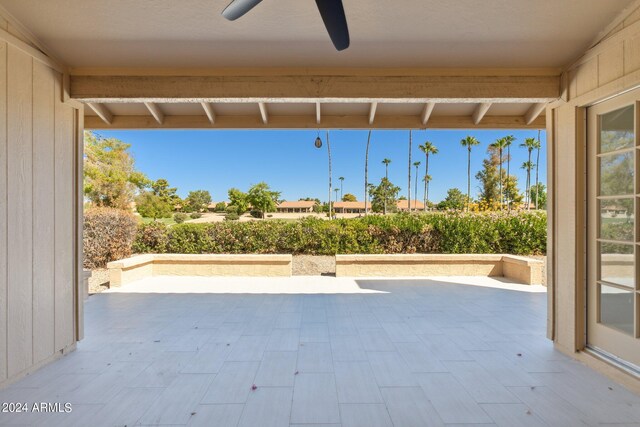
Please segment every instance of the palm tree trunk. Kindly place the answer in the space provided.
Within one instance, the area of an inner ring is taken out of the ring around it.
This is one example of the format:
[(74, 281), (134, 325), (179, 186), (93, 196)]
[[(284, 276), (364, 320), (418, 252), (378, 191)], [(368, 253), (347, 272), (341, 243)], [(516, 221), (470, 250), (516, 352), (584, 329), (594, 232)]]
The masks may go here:
[(471, 149), (469, 145), (468, 152), (468, 177), (467, 196), (467, 204), (466, 209), (467, 213), (469, 211), (470, 195), (470, 157)]
[(332, 185), (331, 164), (331, 154), (330, 149), (329, 134), (329, 130), (328, 132), (327, 130), (326, 135), (328, 154), (328, 158), (329, 180), (329, 191), (328, 195), (329, 195), (328, 199), (329, 217), (331, 220), (332, 216), (332, 208), (331, 197)]
[(384, 194), (384, 201), (383, 214), (386, 215), (387, 211), (387, 194), (386, 185), (388, 182), (388, 164), (385, 164), (385, 176), (387, 183), (385, 183)]
[[(507, 148), (507, 179), (506, 181), (508, 186), (509, 181), (510, 171), (510, 145), (508, 145)], [(510, 211), (510, 207), (511, 202), (510, 197), (509, 199), (508, 196), (506, 201), (508, 206), (508, 211)]]
[(500, 201), (500, 210), (503, 210), (504, 198), (503, 186), (502, 165), (502, 149), (499, 149), (499, 181)]
[(407, 196), (408, 202), (408, 211), (411, 212), (411, 172), (412, 164), (411, 160), (412, 160), (411, 156), (412, 142), (412, 130), (410, 130), (409, 137), (409, 144), (408, 165), (408, 187), (407, 191), (408, 197)]
[(532, 150), (528, 150), (528, 156), (527, 177), (527, 190), (526, 194), (527, 210), (530, 210), (531, 198), (530, 192), (531, 176), (531, 160)]
[[(418, 195), (417, 191), (418, 179), (418, 166), (416, 166), (415, 180), (414, 195), (414, 200), (417, 201)], [(417, 202), (414, 202), (415, 207), (414, 205), (416, 212), (417, 210)]]
[(425, 153), (426, 158), (426, 162), (425, 166), (426, 166), (425, 172), (424, 193), (424, 209), (425, 213), (427, 211), (428, 197), (428, 183), (427, 179), (429, 166), (429, 154)]
[(538, 203), (539, 185), (538, 170), (539, 166), (540, 148), (540, 131), (538, 131), (538, 146), (537, 151), (536, 172), (536, 202), (535, 200), (536, 209), (539, 209)]
[(371, 134), (371, 129), (368, 134), (368, 138), (367, 140), (365, 160), (364, 183), (364, 192), (365, 212), (365, 217), (368, 213), (368, 160), (369, 148), (370, 144)]

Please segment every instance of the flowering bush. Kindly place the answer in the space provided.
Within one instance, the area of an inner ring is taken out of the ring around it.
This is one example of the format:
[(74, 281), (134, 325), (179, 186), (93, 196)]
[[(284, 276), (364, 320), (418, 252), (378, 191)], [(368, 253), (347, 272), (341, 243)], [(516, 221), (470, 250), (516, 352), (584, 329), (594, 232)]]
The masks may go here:
[(481, 253), (542, 254), (546, 253), (546, 213), (538, 211), (531, 212), (477, 213), (447, 212), (419, 214), (371, 215), (367, 217), (329, 221), (311, 217), (304, 218), (294, 222), (276, 220), (243, 222), (231, 221), (198, 224), (188, 223), (167, 227), (149, 224), (139, 226), (134, 245), (134, 252), (163, 253), (284, 253), (317, 255), (395, 253)]

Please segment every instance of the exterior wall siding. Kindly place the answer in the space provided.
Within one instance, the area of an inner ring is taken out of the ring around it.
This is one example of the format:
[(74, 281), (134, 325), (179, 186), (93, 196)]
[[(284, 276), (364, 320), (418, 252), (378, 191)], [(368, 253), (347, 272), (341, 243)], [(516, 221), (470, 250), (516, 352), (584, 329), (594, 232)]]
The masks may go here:
[[(76, 284), (78, 275), (78, 251), (76, 246), (77, 204), (77, 147), (80, 135), (78, 119), (82, 113), (75, 104), (63, 102), (63, 75), (31, 56), (23, 47), (0, 41), (0, 388), (74, 347), (77, 336)], [(20, 32), (0, 16), (0, 28), (20, 38)], [(25, 38), (20, 40), (32, 46)]]

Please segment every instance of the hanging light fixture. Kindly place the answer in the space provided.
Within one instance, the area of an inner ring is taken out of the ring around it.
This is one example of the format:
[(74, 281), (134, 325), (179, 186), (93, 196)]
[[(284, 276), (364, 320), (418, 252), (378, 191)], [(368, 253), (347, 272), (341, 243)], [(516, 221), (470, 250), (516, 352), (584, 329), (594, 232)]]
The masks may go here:
[(316, 148), (321, 148), (322, 146), (322, 141), (320, 137), (319, 136), (319, 131), (318, 129), (318, 134), (316, 139), (315, 140), (314, 144)]

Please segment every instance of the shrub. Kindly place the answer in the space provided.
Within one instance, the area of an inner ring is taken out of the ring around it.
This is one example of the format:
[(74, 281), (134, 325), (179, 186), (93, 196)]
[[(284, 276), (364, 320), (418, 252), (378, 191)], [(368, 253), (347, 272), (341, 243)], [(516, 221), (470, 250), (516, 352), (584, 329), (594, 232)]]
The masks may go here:
[(108, 262), (128, 257), (131, 253), (132, 244), (136, 235), (137, 223), (136, 217), (128, 211), (111, 208), (91, 208), (84, 213), (83, 242), (83, 266), (89, 269), (104, 268)]
[(194, 212), (189, 215), (191, 219), (197, 219), (202, 217), (202, 214), (198, 212)]
[(155, 221), (145, 224), (140, 224), (138, 228), (132, 248), (134, 253), (162, 253), (166, 252), (168, 241), (168, 228), (164, 223)]
[(239, 220), (239, 216), (238, 209), (235, 205), (230, 205), (226, 207), (225, 220), (230, 221), (232, 221)]
[[(315, 217), (307, 217), (294, 222), (277, 220), (244, 222), (228, 221), (216, 223), (184, 224), (139, 232), (136, 241), (136, 251), (182, 253), (282, 253), (324, 255), (370, 253), (505, 253), (525, 255), (532, 254), (544, 254), (546, 250), (546, 214), (542, 212), (520, 213), (469, 213), (449, 212), (445, 213), (411, 214), (403, 213), (385, 216), (375, 215), (359, 218), (328, 221)], [(226, 219), (238, 215), (232, 210), (228, 210)], [(165, 238), (159, 235), (164, 232)]]
[(183, 223), (187, 218), (187, 216), (185, 213), (177, 212), (179, 213), (175, 213), (173, 218), (176, 223), (179, 224)]
[(225, 212), (226, 208), (226, 203), (224, 202), (218, 202), (215, 206), (214, 210), (216, 211), (214, 212)]
[(252, 210), (251, 209), (250, 214), (253, 218), (261, 219), (263, 218), (263, 214), (262, 211), (256, 210)]

